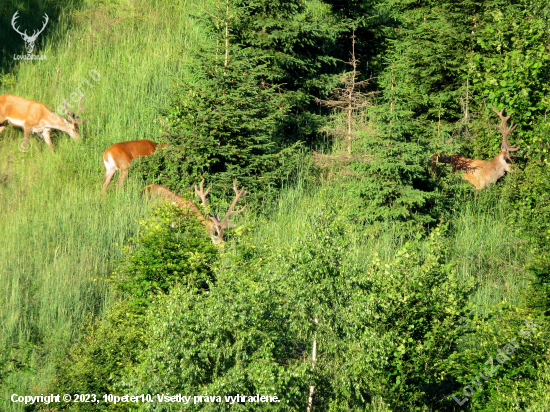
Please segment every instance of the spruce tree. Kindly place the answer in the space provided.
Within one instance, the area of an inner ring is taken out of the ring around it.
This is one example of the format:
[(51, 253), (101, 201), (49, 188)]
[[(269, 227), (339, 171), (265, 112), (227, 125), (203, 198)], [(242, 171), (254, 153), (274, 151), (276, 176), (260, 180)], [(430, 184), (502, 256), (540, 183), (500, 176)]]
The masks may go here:
[(340, 34), (347, 30), (343, 23), (324, 7), (314, 6), (302, 0), (231, 0), (235, 14), (231, 30), (231, 35), (235, 42), (266, 58), (266, 82), (278, 85), (289, 107), (284, 123), (284, 135), (288, 144), (301, 140), (307, 143), (314, 143), (318, 128), (326, 120), (319, 114), (319, 106), (314, 103), (316, 97), (326, 97), (334, 84), (333, 74), (339, 61), (339, 48), (336, 42)]
[(182, 192), (203, 178), (213, 186), (212, 193), (230, 193), (234, 179), (250, 193), (249, 202), (258, 199), (267, 200), (275, 196), (280, 185), (297, 167), (301, 158), (300, 143), (286, 145), (280, 129), (289, 108), (288, 100), (281, 93), (278, 86), (268, 82), (270, 56), (247, 47), (233, 43), (230, 30), (236, 15), (231, 3), (227, 2), (227, 7), (218, 7), (210, 17), (210, 28), (212, 35), (207, 43), (195, 51), (188, 65), (188, 74), (182, 83), (177, 86), (169, 106), (164, 112), (167, 148), (138, 164), (147, 180), (165, 185), (178, 192)]

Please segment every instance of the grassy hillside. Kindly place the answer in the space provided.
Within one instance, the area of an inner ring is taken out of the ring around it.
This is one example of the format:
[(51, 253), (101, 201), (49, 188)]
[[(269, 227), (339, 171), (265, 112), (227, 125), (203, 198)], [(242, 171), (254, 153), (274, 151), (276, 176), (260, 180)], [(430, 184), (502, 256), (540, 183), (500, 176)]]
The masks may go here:
[[(81, 117), (89, 120), (83, 127), (83, 140), (79, 145), (64, 133), (53, 133), (55, 153), (51, 153), (40, 136), (32, 135), (30, 152), (18, 150), (18, 142), (23, 138), (22, 129), (9, 127), (2, 133), (0, 145), (0, 171), (5, 169), (9, 158), (8, 180), (0, 186), (0, 286), (3, 292), (0, 298), (0, 344), (3, 362), (14, 357), (30, 365), (3, 382), (3, 400), (13, 391), (20, 393), (41, 392), (48, 381), (47, 361), (70, 342), (90, 314), (98, 314), (111, 302), (112, 294), (101, 278), (109, 275), (117, 258), (121, 257), (121, 246), (136, 233), (138, 220), (149, 209), (140, 196), (141, 182), (129, 180), (125, 191), (109, 193), (103, 201), (98, 195), (104, 172), (102, 152), (114, 142), (147, 138), (156, 140), (159, 134), (158, 111), (165, 103), (175, 76), (181, 75), (180, 69), (187, 45), (201, 40), (189, 16), (193, 8), (185, 1), (169, 3), (139, 0), (114, 2), (93, 1), (84, 3), (79, 9), (65, 8), (39, 53), (47, 54), (47, 60), (21, 63), (1, 79), (0, 94), (13, 94), (42, 102), (54, 110), (80, 86), (84, 94), (83, 107), (88, 107)], [(9, 372), (12, 365), (3, 364)]]

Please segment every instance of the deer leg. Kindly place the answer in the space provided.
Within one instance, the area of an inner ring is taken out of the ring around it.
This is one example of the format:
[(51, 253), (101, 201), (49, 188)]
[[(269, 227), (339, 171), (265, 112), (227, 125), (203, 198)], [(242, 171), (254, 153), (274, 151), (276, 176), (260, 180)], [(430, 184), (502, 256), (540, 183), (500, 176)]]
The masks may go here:
[(8, 123), (7, 124), (7, 120), (1, 117), (0, 118), (0, 132), (1, 134), (6, 127)]
[(102, 195), (105, 193), (106, 189), (110, 182), (113, 176), (116, 172), (116, 168), (115, 170), (111, 172), (107, 172), (104, 180), (102, 184), (102, 189), (101, 193)]
[(119, 178), (117, 182), (117, 186), (122, 186), (124, 181), (127, 176), (128, 172), (128, 168), (121, 168)]
[(115, 163), (109, 163), (111, 162), (104, 161), (106, 172), (105, 178), (102, 184), (102, 189), (101, 193), (102, 195), (105, 193), (106, 189), (117, 170), (116, 165), (113, 164)]
[(30, 135), (32, 131), (32, 127), (25, 127), (24, 125), (24, 146), (20, 147), (22, 150), (26, 151), (31, 148), (29, 146), (30, 144)]
[(45, 141), (51, 150), (53, 153), (54, 151), (50, 135), (50, 131), (49, 129), (45, 129), (42, 134), (43, 137)]

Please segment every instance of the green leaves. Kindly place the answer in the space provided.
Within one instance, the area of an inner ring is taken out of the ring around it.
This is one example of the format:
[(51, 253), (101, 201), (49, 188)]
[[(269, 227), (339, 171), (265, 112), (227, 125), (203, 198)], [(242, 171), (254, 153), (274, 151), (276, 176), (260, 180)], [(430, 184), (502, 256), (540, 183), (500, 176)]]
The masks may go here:
[(168, 293), (175, 285), (180, 284), (185, 288), (195, 291), (202, 289), (207, 289), (214, 279), (212, 268), (213, 263), (217, 260), (217, 250), (207, 235), (204, 227), (197, 219), (195, 215), (171, 205), (167, 205), (159, 207), (152, 216), (141, 223), (140, 235), (132, 240), (132, 247), (127, 247), (126, 256), (115, 273), (117, 277), (114, 283), (118, 289), (127, 293), (130, 301), (139, 306), (150, 304), (153, 294), (162, 293)]
[[(499, 8), (502, 13), (494, 13), (492, 8), (488, 8), (484, 17), (485, 23), (476, 33), (477, 48), (470, 52), (472, 64), (469, 70), (471, 75), (474, 99), (489, 106), (506, 107), (508, 114), (512, 114), (512, 121), (519, 125), (515, 138), (521, 141), (522, 151), (533, 142), (530, 132), (542, 121), (548, 108), (546, 96), (550, 91), (548, 80), (550, 73), (548, 62), (550, 58), (546, 50), (546, 33), (548, 29), (542, 16), (534, 15), (526, 5), (507, 5)], [(483, 126), (480, 131), (481, 137), (479, 145), (493, 149), (497, 141), (492, 133), (487, 134)], [(495, 144), (488, 144), (489, 139)], [(531, 157), (528, 151), (526, 157)]]

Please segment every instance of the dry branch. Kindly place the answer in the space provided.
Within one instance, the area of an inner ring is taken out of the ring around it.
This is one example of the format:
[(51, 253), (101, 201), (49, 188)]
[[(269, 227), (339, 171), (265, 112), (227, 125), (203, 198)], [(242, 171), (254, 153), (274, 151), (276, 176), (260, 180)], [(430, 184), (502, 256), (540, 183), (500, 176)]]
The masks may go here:
[(323, 106), (337, 109), (346, 112), (347, 130), (347, 149), (349, 154), (351, 154), (352, 148), (352, 140), (353, 134), (352, 130), (353, 112), (365, 107), (371, 105), (370, 100), (377, 92), (362, 93), (359, 89), (366, 87), (371, 79), (360, 81), (357, 80), (360, 74), (357, 69), (359, 61), (355, 56), (355, 35), (353, 30), (352, 37), (352, 49), (350, 61), (344, 63), (352, 65), (352, 71), (343, 73), (340, 77), (340, 81), (344, 87), (337, 87), (332, 90), (333, 99), (323, 100), (316, 98), (315, 102)]

